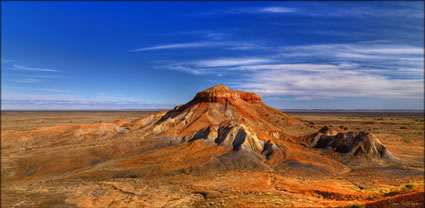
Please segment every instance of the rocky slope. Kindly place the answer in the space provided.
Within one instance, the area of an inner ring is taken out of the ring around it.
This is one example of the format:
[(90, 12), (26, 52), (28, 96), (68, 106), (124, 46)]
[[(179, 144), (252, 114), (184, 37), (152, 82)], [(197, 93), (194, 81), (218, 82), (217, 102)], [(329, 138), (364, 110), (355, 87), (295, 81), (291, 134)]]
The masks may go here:
[(280, 137), (285, 138), (293, 138), (315, 130), (304, 122), (287, 115), (262, 103), (259, 95), (247, 92), (232, 90), (223, 85), (218, 85), (200, 92), (189, 102), (183, 105), (177, 106), (172, 110), (152, 115), (146, 117), (135, 121), (124, 126), (132, 130), (139, 130), (145, 132), (145, 135), (150, 137), (155, 136), (186, 136), (213, 125), (218, 125), (223, 122), (232, 120), (249, 125), (268, 132), (281, 132)]

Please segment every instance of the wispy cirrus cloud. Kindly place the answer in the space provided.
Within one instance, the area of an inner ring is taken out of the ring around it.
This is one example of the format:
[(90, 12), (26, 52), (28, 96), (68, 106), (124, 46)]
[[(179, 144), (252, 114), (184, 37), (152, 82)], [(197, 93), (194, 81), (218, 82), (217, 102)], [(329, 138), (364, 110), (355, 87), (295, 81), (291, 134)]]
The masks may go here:
[(212, 70), (200, 68), (197, 67), (197, 68), (187, 66), (183, 66), (176, 64), (172, 64), (161, 68), (166, 68), (172, 70), (178, 71), (191, 74), (194, 75), (201, 75), (210, 74)]
[(252, 58), (227, 58), (215, 59), (205, 60), (195, 61), (194, 64), (200, 67), (215, 67), (234, 66), (245, 65), (258, 64), (272, 62), (274, 61), (272, 59), (264, 58), (258, 58), (254, 57)]
[(350, 52), (362, 54), (368, 54), (391, 55), (404, 55), (408, 54), (415, 55), (419, 55), (419, 56), (424, 54), (423, 48), (419, 47), (412, 46), (406, 45), (400, 45), (388, 43), (385, 41), (375, 41), (371, 42), (348, 43), (338, 44), (339, 43), (331, 44), (322, 44), (302, 45), (292, 46), (280, 47), (281, 50), (294, 52), (297, 51), (315, 53), (332, 53), (333, 51), (328, 50), (334, 50), (338, 53), (342, 51), (346, 52)]
[(55, 78), (62, 77), (56, 74), (52, 75), (52, 74), (30, 74), (26, 75), (21, 75), (27, 78)]
[(358, 48), (352, 48), (354, 52), (361, 53), (372, 54), (393, 55), (404, 55), (408, 54), (415, 55), (421, 55), (425, 54), (423, 48), (408, 46), (400, 46), (396, 45), (394, 46), (388, 47), (382, 46), (384, 47), (375, 47), (367, 48), (363, 46), (364, 47)]
[(32, 78), (23, 78), (25, 79), (20, 79), (14, 80), (15, 82), (20, 83), (37, 83), (41, 82), (41, 80)]
[[(230, 68), (228, 69), (231, 70), (251, 71), (262, 70), (277, 70), (288, 71), (309, 72), (332, 72), (337, 69), (342, 68), (347, 68), (353, 65), (345, 63), (343, 64), (334, 65), (330, 64), (267, 64), (257, 65), (241, 66)], [(351, 71), (345, 71), (348, 73)]]
[(257, 12), (274, 13), (292, 13), (297, 12), (297, 9), (293, 8), (285, 7), (263, 7), (265, 8), (261, 8), (257, 10)]
[(348, 71), (343, 67), (335, 67), (325, 70), (312, 70), (307, 73), (303, 71), (293, 70), (280, 70), (276, 69), (262, 70), (247, 74), (241, 79), (233, 83), (233, 87), (256, 92), (266, 96), (283, 96), (287, 95), (300, 97), (304, 96), (333, 97), (388, 97), (393, 98), (414, 97), (416, 98), (423, 97), (423, 92), (424, 79), (390, 79), (384, 76), (371, 74), (366, 72), (356, 71)]
[(205, 37), (212, 40), (222, 40), (227, 38), (228, 36), (228, 34), (226, 34), (219, 32), (207, 31), (209, 32), (207, 32), (203, 35), (207, 36)]
[(41, 88), (42, 91), (50, 92), (59, 93), (72, 93), (73, 91), (62, 90), (58, 89), (46, 88)]
[[(423, 49), (419, 47), (404, 45), (396, 45), (383, 41), (377, 41), (375, 42), (364, 42), (349, 44), (327, 44), (305, 45), (278, 47), (262, 47), (263, 50), (268, 51), (269, 55), (264, 57), (226, 58), (221, 58), (202, 60), (197, 60), (181, 63), (170, 64), (169, 68), (197, 75), (202, 75), (221, 71), (249, 70), (253, 71), (258, 70), (295, 70), (304, 71), (333, 70), (343, 63), (347, 74), (352, 70), (367, 72), (384, 75), (395, 74), (399, 74), (405, 72), (419, 76), (423, 75), (424, 62), (423, 53)], [(217, 66), (220, 69), (212, 69)], [(226, 67), (221, 70), (220, 67)]]
[(268, 7), (243, 7), (239, 8), (223, 9), (218, 9), (198, 12), (193, 15), (199, 16), (197, 15), (203, 16), (224, 15), (228, 15), (247, 14), (270, 14), (275, 13), (273, 14), (281, 13), (279, 14), (286, 13), (293, 13), (297, 12), (297, 9), (293, 7), (277, 6), (272, 6)]
[(346, 97), (370, 97), (393, 98), (418, 98), (423, 97), (424, 74), (423, 63), (423, 49), (418, 47), (403, 45), (396, 45), (383, 41), (374, 43), (336, 44), (307, 45), (283, 47), (272, 47), (268, 57), (223, 58), (200, 60), (170, 64), (167, 69), (177, 70), (195, 75), (207, 75), (226, 74), (235, 77), (229, 85), (234, 88), (257, 92), (265, 96), (275, 97), (280, 96), (295, 96), (297, 101), (303, 101), (319, 98)]
[(387, 74), (390, 72), (395, 72), (409, 68), (411, 73), (415, 71), (421, 73), (417, 75), (423, 74), (424, 62), (424, 49), (419, 47), (404, 45), (398, 45), (382, 42), (363, 42), (365, 43), (345, 44), (326, 44), (308, 45), (284, 47), (280, 47), (281, 53), (278, 55), (285, 58), (296, 58), (300, 61), (303, 61), (312, 57), (320, 61), (337, 62), (347, 62), (359, 65), (359, 70), (377, 70), (374, 72), (383, 72)]
[[(405, 6), (408, 4), (401, 4), (398, 9), (390, 9), (380, 8), (379, 6), (369, 7), (357, 7), (341, 9), (336, 10), (336, 9), (325, 8), (321, 11), (317, 10), (311, 13), (312, 16), (343, 16), (348, 17), (346, 16), (353, 17), (394, 17), (399, 18), (397, 17), (408, 18), (424, 18), (423, 13), (423, 5), (418, 4), (414, 7)], [(415, 2), (418, 3), (420, 2)]]
[(336, 6), (335, 5), (329, 6), (322, 4), (317, 4), (314, 6), (297, 5), (279, 4), (273, 4), (272, 6), (252, 7), (245, 7), (225, 9), (218, 9), (198, 12), (194, 15), (206, 16), (221, 15), (239, 15), (248, 14), (257, 15), (261, 14), (265, 15), (280, 14), (288, 14), (301, 16), (322, 17), (352, 17), (356, 18), (375, 17), (387, 17), (420, 18), (424, 18), (423, 11), (424, 6), (422, 2), (409, 2), (409, 4), (398, 4), (398, 8), (394, 9), (381, 8), (378, 4), (374, 5), (372, 4), (368, 6), (360, 6), (352, 5), (348, 7), (342, 5)]
[(60, 71), (53, 69), (45, 68), (41, 68), (31, 67), (15, 64), (13, 66), (15, 70), (31, 71), (44, 72), (60, 72)]
[(216, 31), (208, 30), (196, 30), (192, 31), (184, 31), (172, 33), (168, 33), (165, 35), (194, 35), (199, 36), (206, 39), (214, 41), (224, 40), (229, 38), (230, 34)]
[(204, 75), (211, 74), (220, 75), (223, 68), (231, 69), (233, 67), (243, 66), (255, 64), (269, 63), (274, 61), (273, 59), (257, 57), (246, 57), (242, 58), (220, 58), (214, 59), (196, 60), (188, 62), (171, 64), (164, 66), (158, 68), (164, 68), (187, 73), (194, 75)]
[(130, 50), (130, 52), (134, 52), (151, 51), (155, 50), (174, 49), (200, 48), (218, 48), (218, 47), (229, 50), (242, 50), (257, 49), (261, 49), (262, 47), (258, 45), (250, 43), (244, 43), (229, 41), (224, 41), (220, 42), (216, 41), (201, 41), (199, 42), (178, 43), (172, 44), (160, 45), (149, 47), (141, 48)]
[(142, 48), (131, 50), (131, 52), (149, 51), (154, 50), (170, 49), (189, 48), (193, 48), (210, 47), (214, 47), (222, 44), (217, 43), (213, 42), (208, 42), (204, 41), (206, 42), (200, 42), (182, 43), (170, 44), (164, 45), (160, 45), (149, 47)]

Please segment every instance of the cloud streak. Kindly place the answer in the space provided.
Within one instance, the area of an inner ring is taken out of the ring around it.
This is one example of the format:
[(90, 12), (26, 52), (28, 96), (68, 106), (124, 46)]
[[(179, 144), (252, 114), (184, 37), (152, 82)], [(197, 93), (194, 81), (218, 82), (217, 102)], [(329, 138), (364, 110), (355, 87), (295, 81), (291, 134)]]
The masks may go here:
[(295, 8), (281, 7), (264, 7), (266, 8), (261, 8), (257, 10), (258, 12), (273, 13), (293, 13), (297, 11)]
[(363, 6), (339, 7), (332, 7), (320, 5), (316, 5), (315, 7), (301, 6), (280, 6), (258, 7), (246, 7), (205, 11), (195, 14), (198, 15), (204, 16), (221, 15), (236, 15), (251, 14), (255, 15), (262, 14), (266, 15), (275, 14), (289, 14), (301, 16), (324, 17), (354, 17), (358, 18), (371, 17), (383, 17), (424, 18), (423, 13), (423, 5), (419, 3), (412, 7), (406, 4), (400, 4), (398, 8), (389, 10), (375, 5), (367, 7)]
[(224, 58), (197, 60), (169, 65), (168, 69), (175, 70), (196, 75), (225, 75), (233, 77), (230, 86), (236, 88), (256, 92), (263, 95), (272, 97), (281, 96), (296, 96), (296, 101), (305, 101), (318, 97), (325, 98), (340, 97), (370, 97), (393, 98), (422, 98), (424, 81), (423, 48), (404, 45), (395, 45), (385, 42), (369, 43), (343, 44), (328, 44), (281, 47), (274, 47), (270, 49), (270, 55), (266, 57)]
[(13, 66), (15, 70), (31, 71), (44, 72), (59, 72), (58, 70), (45, 68), (39, 68), (31, 67), (15, 64)]
[(228, 38), (229, 36), (229, 34), (208, 30), (196, 30), (192, 31), (179, 32), (171, 33), (167, 33), (167, 35), (193, 35), (200, 36), (209, 40), (216, 41), (224, 40)]
[(41, 80), (32, 78), (25, 78), (23, 79), (15, 80), (15, 82), (22, 83), (37, 83), (41, 82)]
[(150, 47), (142, 48), (131, 50), (131, 52), (149, 51), (154, 50), (170, 49), (189, 48), (193, 48), (210, 47), (214, 47), (222, 44), (220, 44), (213, 42), (194, 42), (190, 43), (179, 43), (175, 44), (161, 45)]
[(309, 70), (309, 74), (299, 70), (282, 70), (275, 68), (271, 68), (268, 70), (261, 70), (248, 74), (242, 79), (234, 82), (233, 87), (259, 93), (266, 96), (286, 96), (284, 95), (297, 96), (354, 97), (372, 97), (405, 98), (416, 98), (423, 97), (423, 92), (424, 79), (408, 80), (404, 79), (389, 79), (385, 76), (375, 75), (366, 72), (350, 71), (346, 70), (342, 67), (337, 66), (326, 69), (320, 67), (320, 70)]
[(42, 91), (50, 92), (61, 93), (72, 93), (73, 91), (62, 90), (58, 89), (45, 88), (41, 88)]
[(359, 70), (373, 69), (376, 72), (384, 72), (386, 75), (389, 72), (396, 72), (406, 68), (415, 69), (409, 71), (411, 72), (415, 71), (423, 74), (424, 62), (424, 49), (422, 48), (406, 45), (394, 45), (386, 43), (358, 43), (354, 44), (329, 44), (307, 45), (299, 46), (281, 47), (280, 50), (279, 56), (283, 58), (296, 58), (302, 61), (311, 57), (313, 57), (320, 62), (324, 61), (331, 62), (347, 62), (358, 65)]
[(230, 66), (245, 65), (258, 64), (262, 63), (273, 62), (273, 60), (264, 58), (257, 58), (253, 57), (255, 58), (226, 58), (218, 59), (206, 60), (202, 60), (194, 63), (198, 66), (201, 67), (219, 67)]
[(266, 63), (274, 62), (274, 60), (272, 59), (256, 57), (247, 57), (243, 58), (220, 58), (214, 59), (198, 60), (182, 63), (172, 64), (157, 68), (164, 68), (191, 74), (194, 75), (205, 75), (212, 74), (220, 76), (223, 75), (219, 72), (225, 68), (229, 70), (236, 70), (235, 67), (247, 66), (252, 65)]
[(261, 46), (256, 45), (256, 44), (227, 41), (220, 42), (214, 41), (203, 41), (199, 42), (179, 43), (172, 44), (160, 45), (149, 47), (141, 48), (130, 50), (130, 52), (134, 52), (153, 51), (157, 50), (174, 49), (200, 48), (223, 48), (229, 50), (244, 50), (257, 49), (261, 49)]
[(251, 14), (277, 14), (292, 13), (296, 13), (297, 9), (292, 7), (276, 6), (272, 6), (270, 7), (247, 7), (239, 8), (225, 9), (221, 9), (206, 11), (199, 12), (194, 15), (199, 16), (205, 16), (224, 15), (230, 15)]

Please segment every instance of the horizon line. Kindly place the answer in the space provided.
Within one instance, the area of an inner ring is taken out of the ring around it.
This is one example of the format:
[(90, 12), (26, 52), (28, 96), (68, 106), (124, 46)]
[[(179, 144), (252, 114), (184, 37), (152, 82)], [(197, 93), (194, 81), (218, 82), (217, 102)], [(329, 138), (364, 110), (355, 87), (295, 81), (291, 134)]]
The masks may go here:
[[(158, 111), (169, 110), (173, 109), (154, 108), (150, 109), (149, 108), (145, 109), (0, 109), (1, 112), (25, 112), (38, 111), (42, 112), (53, 111), (61, 112), (66, 111), (72, 111), (76, 112), (81, 111), (93, 112), (98, 111), (107, 111), (111, 112), (122, 111), (122, 112), (129, 111)], [(308, 109), (302, 109), (292, 108), (286, 109), (276, 108), (277, 110), (282, 111), (420, 111), (425, 112), (425, 109), (319, 109), (321, 108), (315, 109), (314, 108)]]

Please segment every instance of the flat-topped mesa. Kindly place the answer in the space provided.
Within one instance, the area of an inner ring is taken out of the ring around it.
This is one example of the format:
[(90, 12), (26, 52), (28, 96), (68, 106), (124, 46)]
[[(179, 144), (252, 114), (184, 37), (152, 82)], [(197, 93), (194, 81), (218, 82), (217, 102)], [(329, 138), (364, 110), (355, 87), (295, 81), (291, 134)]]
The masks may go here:
[(256, 104), (261, 103), (261, 96), (254, 93), (246, 92), (245, 91), (233, 90), (223, 85), (217, 85), (197, 93), (195, 97), (192, 101), (197, 102), (209, 102), (228, 103), (234, 101), (236, 101), (240, 99), (248, 103), (252, 104)]

